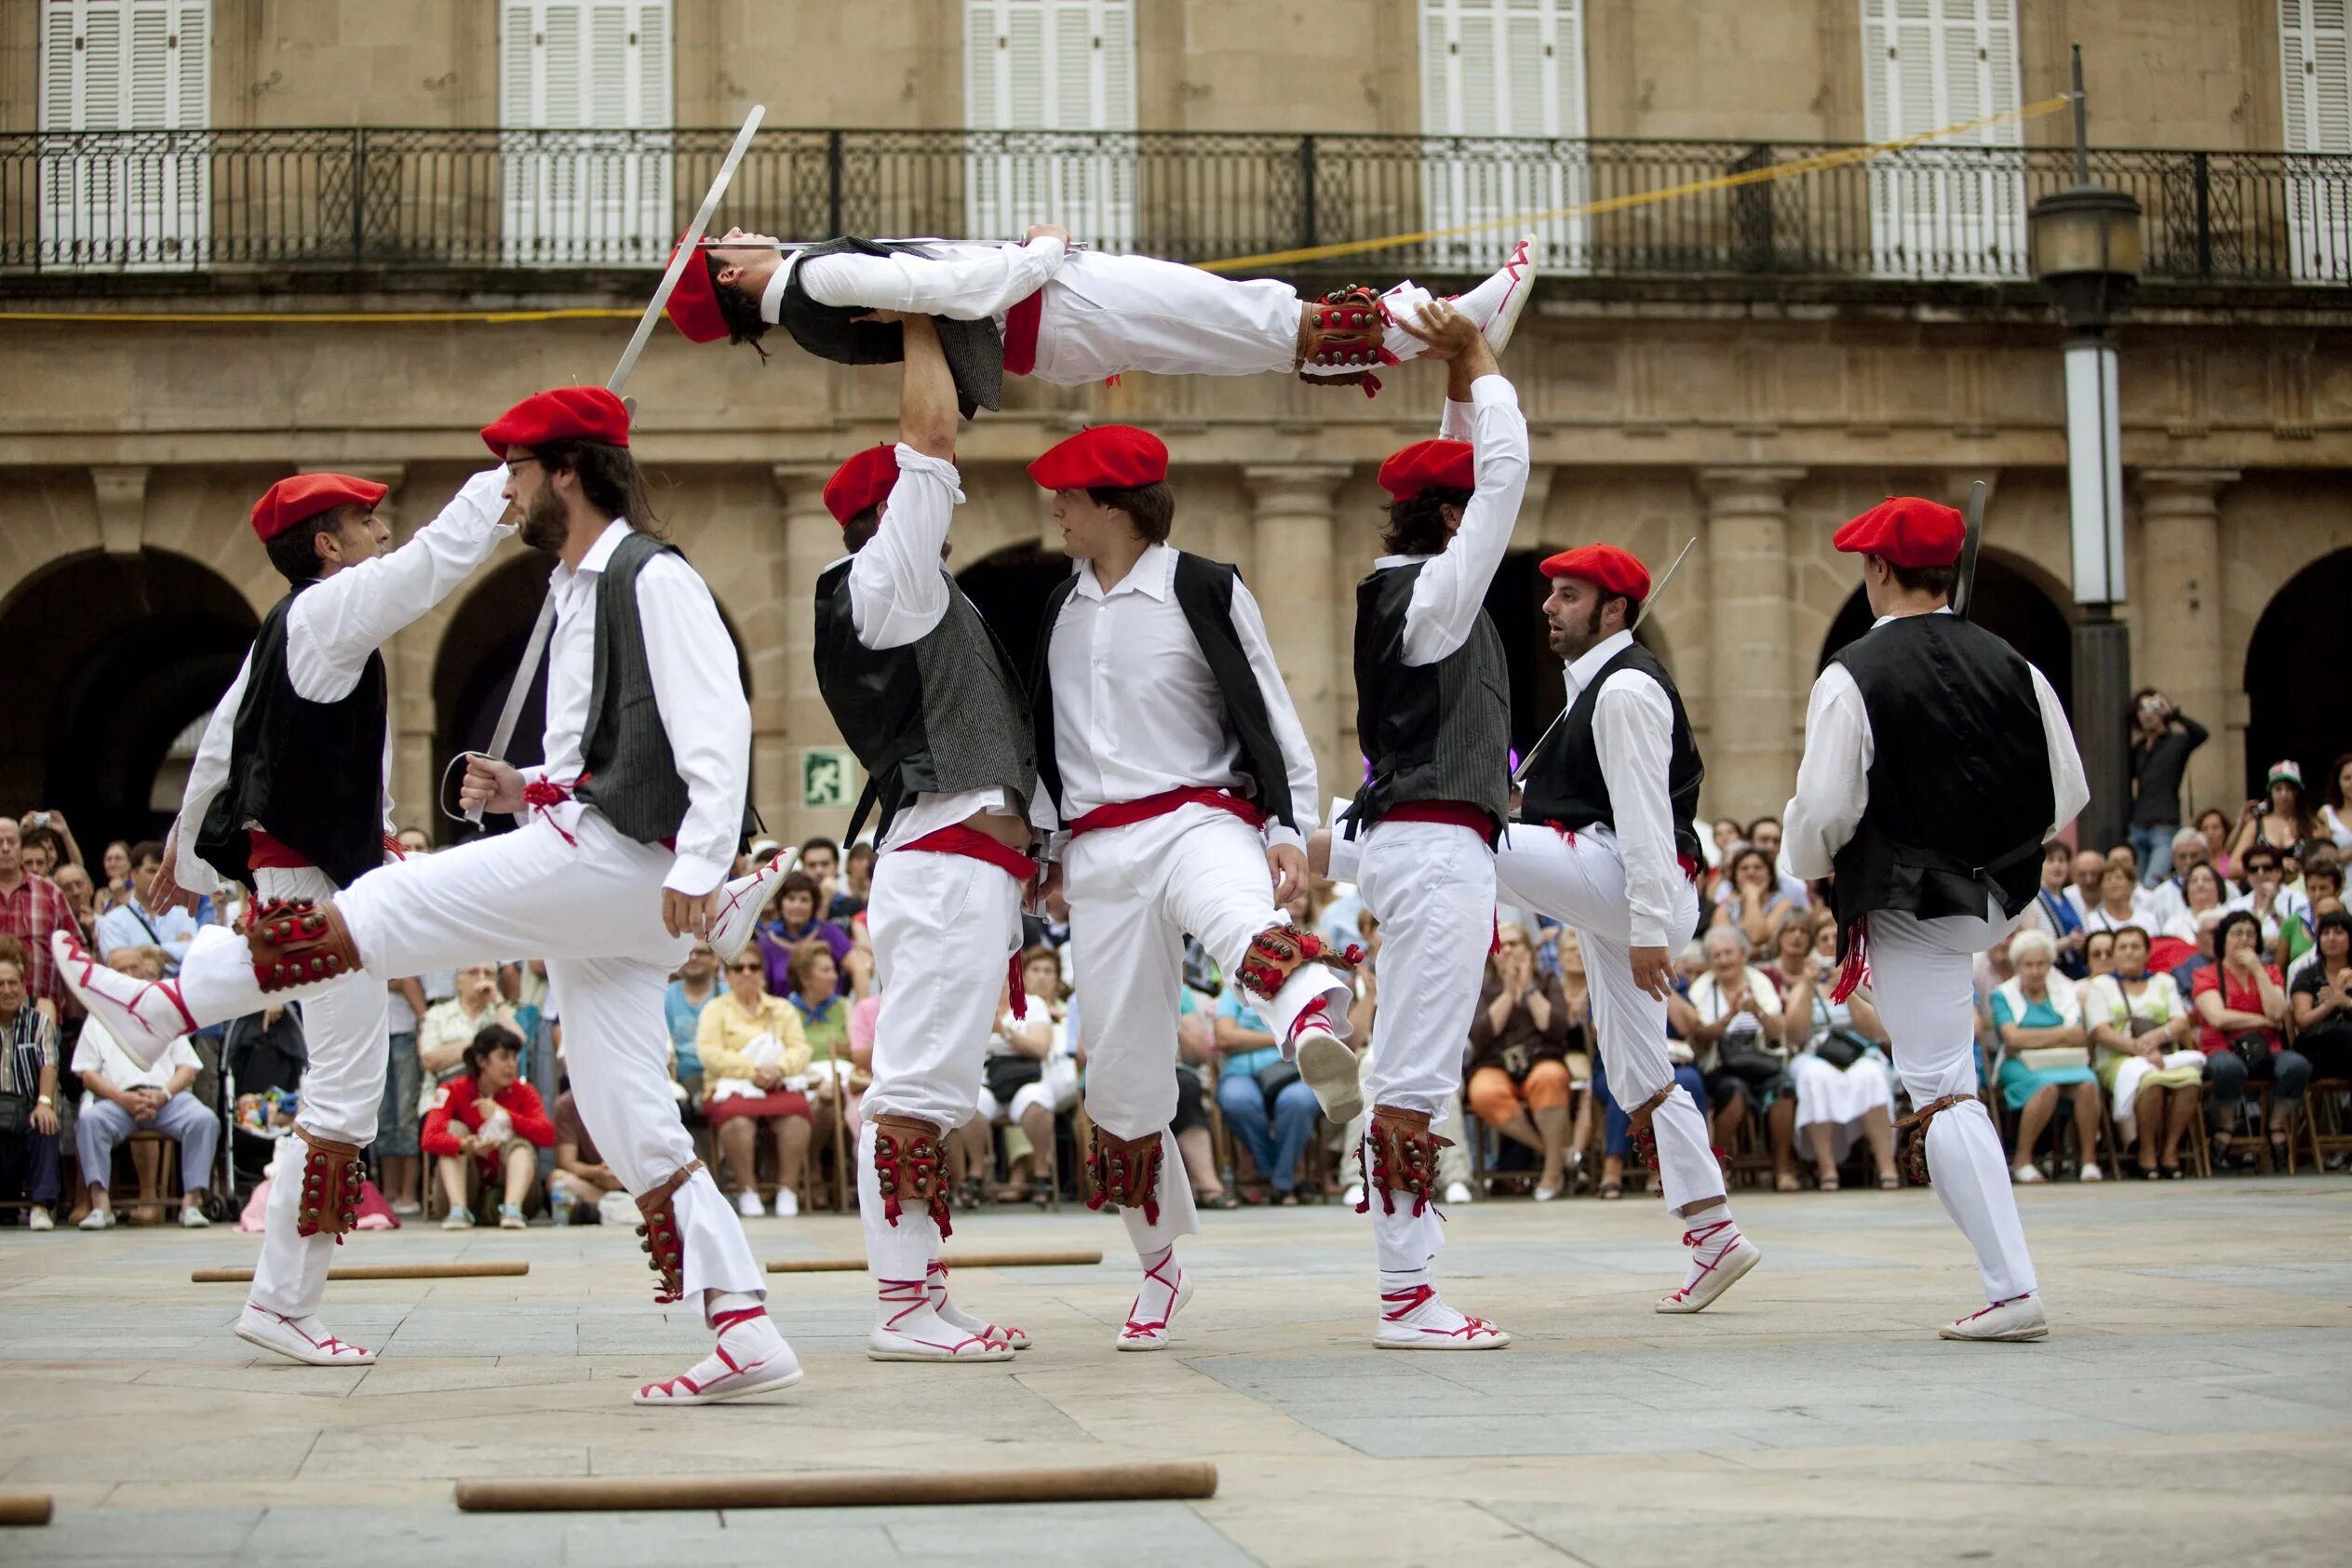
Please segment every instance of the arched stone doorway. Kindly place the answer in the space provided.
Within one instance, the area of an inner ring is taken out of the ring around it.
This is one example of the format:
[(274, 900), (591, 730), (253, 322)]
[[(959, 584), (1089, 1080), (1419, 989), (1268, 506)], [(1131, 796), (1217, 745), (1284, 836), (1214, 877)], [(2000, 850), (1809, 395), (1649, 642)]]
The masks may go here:
[[(549, 562), (533, 555), (513, 558), (480, 580), (450, 614), (434, 662), (432, 686), (436, 724), (432, 773), (437, 787), (450, 758), (464, 751), (487, 749), (547, 588)], [(520, 767), (544, 761), (546, 666), (543, 658), (523, 706), (505, 759)], [(452, 778), (438, 805), (403, 803), (403, 819), (427, 823), (437, 842), (467, 837), (472, 830), (441, 816), (440, 807), (455, 808), (455, 782)], [(751, 692), (749, 667), (742, 637), (722, 608), (719, 613), (734, 644), (745, 691)], [(512, 824), (505, 818), (491, 818), (486, 830), (502, 832)]]
[[(1989, 549), (1980, 556), (1971, 620), (2004, 638), (2045, 675), (2061, 701), (2071, 712), (2073, 668), (2073, 643), (2070, 617), (2059, 599), (2026, 568)], [(1857, 588), (1843, 606), (1825, 637), (1816, 668), (1823, 667), (1836, 651), (1869, 630), (1873, 620), (1864, 590)]]
[(2245, 750), (2245, 794), (2259, 799), (2269, 764), (2284, 757), (2301, 762), (2308, 798), (2315, 804), (2324, 796), (2332, 760), (2352, 751), (2352, 548), (2345, 547), (2305, 566), (2272, 596), (2259, 619), (2248, 646), (2241, 683), (2250, 702)]
[(87, 853), (94, 855), (109, 838), (159, 837), (179, 807), (188, 754), (172, 758), (173, 742), (217, 705), (252, 642), (258, 620), (244, 596), (222, 577), (184, 556), (147, 549), (131, 556), (87, 555), (65, 559), (20, 586), (0, 610), (0, 647), (6, 647), (17, 709), (13, 722), (0, 728), (0, 797), (11, 812), (52, 804), (66, 811)]
[(982, 557), (956, 573), (958, 583), (1000, 638), (1025, 681), (1032, 670), (1045, 602), (1056, 585), (1072, 572), (1072, 561), (1061, 553), (1032, 543), (1003, 547)]

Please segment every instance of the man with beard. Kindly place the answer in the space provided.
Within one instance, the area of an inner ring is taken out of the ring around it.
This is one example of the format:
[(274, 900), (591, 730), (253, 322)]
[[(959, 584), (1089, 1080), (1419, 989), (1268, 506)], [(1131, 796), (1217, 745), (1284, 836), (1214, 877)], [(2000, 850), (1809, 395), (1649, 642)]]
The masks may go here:
[(2003, 640), (1951, 612), (1967, 524), (1957, 510), (1917, 497), (1892, 498), (1848, 522), (1834, 537), (1837, 550), (1861, 555), (1874, 628), (1834, 656), (1812, 690), (1795, 792), (1785, 811), (1784, 864), (1800, 878), (1834, 877), (1843, 970), (1832, 998), (1842, 1001), (1868, 978), (1915, 1113), (1907, 1121), (1914, 1179), (1931, 1179), (1941, 1202), (1975, 1251), (1988, 1306), (1941, 1328), (1948, 1339), (2022, 1341), (2044, 1337), (2049, 1330), (1996, 1125), (1980, 1095), (1974, 1026), (1973, 958), (2005, 939), (2036, 894), (2045, 845), (2088, 804), (2089, 791), (2068, 719), (2048, 680)]
[(1354, 656), (1360, 743), (1372, 772), (1348, 813), (1344, 831), (1362, 847), (1358, 884), (1383, 933), (1367, 1093), (1374, 1106), (1357, 1155), (1376, 1239), (1380, 1307), (1373, 1343), (1381, 1347), (1434, 1350), (1503, 1348), (1512, 1341), (1500, 1328), (1447, 1306), (1432, 1282), (1444, 1222), (1436, 1209), (1439, 1137), (1431, 1127), (1454, 1104), (1494, 924), (1494, 846), (1510, 813), (1508, 675), (1501, 642), (1482, 604), (1515, 523), (1528, 468), (1526, 423), (1478, 328), (1448, 304), (1431, 303), (1407, 327), (1449, 369), (1442, 438), (1409, 445), (1382, 463), (1378, 480), (1392, 498), (1382, 555), (1359, 586)]
[[(1423, 343), (1403, 326), (1432, 296), (1408, 281), (1381, 293), (1355, 285), (1309, 302), (1277, 280), (1238, 281), (1166, 260), (1073, 248), (1062, 229), (1038, 224), (1022, 245), (932, 240), (878, 243), (850, 236), (802, 247), (732, 228), (685, 268), (666, 307), (673, 323), (692, 342), (758, 342), (776, 324), (816, 356), (848, 364), (891, 362), (901, 357), (898, 328), (867, 314), (881, 311), (935, 315), (963, 412), (999, 406), (1002, 374), (1031, 375), (1058, 385), (1086, 384), (1131, 371), (1228, 376), (1295, 371), (1304, 380), (1378, 392), (1377, 369), (1417, 357)], [(1519, 240), (1503, 266), (1455, 302), (1499, 356), (1533, 288), (1533, 235)]]
[(815, 664), (821, 694), (871, 780), (846, 835), (853, 842), (869, 806), (880, 802), (879, 848), (867, 914), (881, 998), (858, 1146), (859, 1211), (880, 1310), (867, 1350), (872, 1360), (969, 1362), (1008, 1360), (1027, 1336), (972, 1319), (950, 1301), (939, 1248), (949, 1227), (943, 1158), (945, 1137), (971, 1118), (981, 1090), (983, 1054), (1008, 958), (1021, 949), (1023, 893), (1037, 874), (1027, 811), (1037, 767), (1022, 679), (993, 633), (942, 564), (959, 489), (954, 388), (933, 320), (906, 315), (900, 442), (853, 456), (828, 481), (824, 495), (850, 553), (821, 574), (816, 587)]
[(1715, 1301), (1762, 1258), (1735, 1225), (1701, 1109), (1675, 1081), (1666, 1048), (1666, 1000), (1673, 977), (1670, 956), (1697, 930), (1700, 844), (1692, 824), (1704, 771), (1677, 689), (1663, 664), (1633, 639), (1632, 628), (1650, 590), (1650, 576), (1638, 558), (1612, 545), (1595, 543), (1551, 556), (1540, 567), (1553, 585), (1544, 604), (1551, 649), (1566, 662), (1566, 717), (1528, 759), (1519, 821), (1509, 830), (1497, 858), (1498, 892), (1504, 901), (1545, 914), (1574, 929), (1583, 951), (1599, 1047), (1610, 1086), (1632, 1118), (1635, 1146), (1660, 1178), (1668, 1210), (1686, 1222), (1687, 1280), (1655, 1305), (1660, 1313), (1696, 1313)]
[(1159, 1351), (1191, 1289), (1174, 1256), (1176, 1240), (1199, 1228), (1192, 1196), (1170, 1129), (1178, 1095), (1173, 1065), (1187, 933), (1196, 938), (1272, 1027), (1275, 1041), (1337, 1122), (1361, 1108), (1356, 1060), (1342, 1041), (1353, 989), (1342, 972), (1360, 958), (1293, 927), (1282, 908), (1307, 887), (1307, 864), (1294, 806), (1316, 800), (1314, 761), (1268, 641), (1261, 611), (1235, 569), (1168, 546), (1175, 507), (1164, 444), (1144, 430), (1110, 424), (1081, 432), (1038, 458), (1028, 473), (1054, 496), (1052, 514), (1079, 569), (1047, 599), (1031, 696), (1040, 781), (1031, 820), (1060, 838), (1045, 891), (1052, 904), (1066, 885), (1093, 1137), (1094, 1207), (1118, 1204), (1145, 1278), (1116, 1344), (1119, 1350)]
[[(444, 511), (396, 551), (376, 511), (386, 486), (341, 474), (305, 474), (276, 482), (252, 507), (250, 525), (290, 591), (265, 615), (255, 644), (208, 721), (149, 896), (157, 910), (241, 883), (261, 901), (326, 900), (396, 852), (388, 781), (392, 753), (383, 643), (452, 594), (514, 529), (504, 524), (504, 464), (474, 475)], [(327, 985), (302, 1009), (307, 1057), (294, 1132), (304, 1146), (301, 1178), (273, 1183), (251, 1292), (235, 1332), (244, 1340), (309, 1365), (370, 1365), (373, 1352), (335, 1337), (317, 1318), (333, 1250), (351, 1223), (353, 1205), (341, 1199), (347, 1180), (356, 1193), (359, 1151), (373, 1139), (387, 1065), (386, 989), (379, 980), (354, 972)]]
[[(697, 1159), (671, 1096), (664, 986), (697, 936), (739, 950), (758, 906), (744, 886), (721, 887), (744, 827), (750, 724), (733, 646), (706, 584), (656, 530), (619, 399), (601, 388), (570, 387), (530, 396), (483, 430), (485, 444), (509, 466), (504, 496), (521, 512), (523, 541), (558, 558), (549, 584), (555, 617), (546, 674), (545, 765), (522, 771), (490, 757), (472, 757), (459, 795), (466, 806), (517, 814), (518, 830), (370, 870), (332, 899), (284, 898), (257, 904), (243, 935), (210, 927), (196, 936), (177, 980), (142, 985), (102, 970), (74, 943), (58, 943), (69, 984), (132, 1054), (150, 1059), (176, 1034), (315, 993), (356, 968), (379, 977), (453, 968), (486, 952), (543, 955), (562, 1020), (572, 1090), (587, 1132), (638, 1202), (660, 1303), (691, 1295), (717, 1334), (714, 1352), (684, 1374), (642, 1386), (639, 1404), (698, 1404), (778, 1390), (800, 1381), (801, 1369), (764, 1310), (764, 1279), (732, 1211)], [(354, 1207), (356, 1162), (325, 1173), (327, 1202)]]

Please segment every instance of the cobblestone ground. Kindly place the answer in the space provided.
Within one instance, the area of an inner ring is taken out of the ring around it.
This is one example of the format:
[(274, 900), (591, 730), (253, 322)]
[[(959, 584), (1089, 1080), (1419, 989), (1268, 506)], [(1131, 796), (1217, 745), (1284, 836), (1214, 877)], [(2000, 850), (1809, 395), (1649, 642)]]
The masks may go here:
[[(250, 1262), (257, 1240), (225, 1231), (0, 1232), (0, 1485), (51, 1492), (59, 1512), (49, 1527), (0, 1532), (0, 1563), (570, 1564), (963, 1561), (1219, 1564), (1578, 1562), (1641, 1568), (1970, 1562), (2342, 1564), (2352, 1549), (2352, 1182), (2304, 1178), (2035, 1188), (2022, 1194), (2054, 1327), (2038, 1346), (1945, 1345), (1932, 1327), (1977, 1304), (1973, 1267), (1928, 1192), (1741, 1197), (1739, 1211), (1766, 1264), (1706, 1315), (1662, 1319), (1649, 1304), (1680, 1278), (1676, 1226), (1654, 1202), (1478, 1203), (1448, 1216), (1447, 1295), (1513, 1331), (1513, 1348), (1484, 1355), (1386, 1355), (1371, 1348), (1370, 1242), (1362, 1218), (1337, 1207), (1216, 1213), (1182, 1254), (1200, 1287), (1166, 1355), (1112, 1353), (1134, 1279), (1117, 1222), (1083, 1212), (960, 1217), (959, 1247), (1102, 1247), (1101, 1267), (961, 1272), (958, 1293), (987, 1316), (1026, 1326), (1037, 1344), (1012, 1364), (940, 1369), (865, 1360), (868, 1301), (862, 1274), (774, 1276), (773, 1307), (809, 1371), (803, 1385), (766, 1403), (663, 1412), (628, 1404), (636, 1382), (685, 1369), (706, 1344), (691, 1313), (653, 1307), (633, 1237), (598, 1228), (451, 1236), (429, 1227), (354, 1238), (346, 1261), (525, 1258), (529, 1278), (334, 1286), (331, 1326), (384, 1356), (372, 1370), (304, 1370), (262, 1359), (229, 1334), (241, 1288), (190, 1283), (190, 1267)], [(985, 1467), (1176, 1456), (1216, 1459), (1221, 1491), (1203, 1503), (486, 1516), (454, 1510), (454, 1478)], [(766, 1258), (855, 1253), (855, 1222), (828, 1215), (750, 1223)]]

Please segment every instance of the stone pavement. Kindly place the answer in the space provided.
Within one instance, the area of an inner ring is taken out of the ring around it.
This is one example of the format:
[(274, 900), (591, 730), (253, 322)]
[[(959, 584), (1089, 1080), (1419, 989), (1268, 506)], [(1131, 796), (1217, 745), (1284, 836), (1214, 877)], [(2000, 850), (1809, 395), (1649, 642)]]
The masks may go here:
[[(2055, 1327), (2039, 1346), (1945, 1345), (1931, 1327), (1975, 1304), (1975, 1274), (1929, 1193), (1743, 1196), (1738, 1207), (1766, 1265), (1700, 1318), (1659, 1318), (1649, 1303), (1679, 1278), (1674, 1226), (1653, 1201), (1478, 1204), (1449, 1214), (1449, 1297), (1512, 1328), (1514, 1348), (1479, 1355), (1385, 1355), (1370, 1347), (1370, 1243), (1361, 1218), (1337, 1208), (1214, 1213), (1183, 1255), (1201, 1286), (1167, 1355), (1116, 1355), (1109, 1347), (1134, 1286), (1117, 1222), (1084, 1213), (960, 1216), (956, 1242), (973, 1248), (1101, 1246), (1102, 1267), (961, 1273), (959, 1294), (1038, 1341), (1014, 1364), (946, 1369), (867, 1362), (863, 1275), (776, 1275), (773, 1307), (809, 1371), (802, 1386), (765, 1403), (665, 1412), (628, 1404), (636, 1382), (682, 1370), (706, 1345), (691, 1313), (653, 1308), (635, 1240), (620, 1230), (363, 1234), (343, 1250), (350, 1261), (525, 1257), (529, 1278), (337, 1285), (331, 1324), (385, 1355), (372, 1370), (304, 1370), (259, 1357), (228, 1333), (242, 1289), (189, 1282), (191, 1266), (250, 1262), (257, 1240), (217, 1229), (0, 1235), (0, 1485), (53, 1492), (60, 1514), (47, 1529), (0, 1532), (0, 1563), (362, 1564), (466, 1560), (517, 1568), (551, 1564), (964, 1561), (1223, 1564), (1577, 1562), (1638, 1568), (2064, 1561), (2068, 1566), (2340, 1562), (2352, 1556), (2352, 1182), (2313, 1177), (2030, 1189), (2022, 1195)], [(1205, 1503), (466, 1517), (452, 1508), (452, 1478), (994, 1467), (1200, 1455), (1219, 1462), (1221, 1493)], [(768, 1259), (854, 1252), (855, 1224), (830, 1216), (751, 1222), (755, 1247)]]

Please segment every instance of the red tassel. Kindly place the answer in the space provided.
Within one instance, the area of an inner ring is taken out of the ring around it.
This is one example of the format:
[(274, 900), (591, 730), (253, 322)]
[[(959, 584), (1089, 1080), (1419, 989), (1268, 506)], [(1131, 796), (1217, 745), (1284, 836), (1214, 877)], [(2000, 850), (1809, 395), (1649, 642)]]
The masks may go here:
[(1499, 911), (1489, 917), (1492, 923), (1492, 934), (1490, 942), (1489, 958), (1499, 954), (1502, 946), (1499, 935)]
[(1025, 983), (1021, 953), (1017, 949), (1008, 960), (1008, 986), (1012, 1015), (1017, 1023), (1027, 1017)]
[(1831, 995), (1832, 1003), (1845, 1003), (1869, 978), (1866, 916), (1858, 917), (1849, 928), (1848, 954)]

